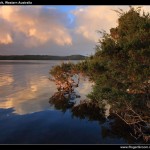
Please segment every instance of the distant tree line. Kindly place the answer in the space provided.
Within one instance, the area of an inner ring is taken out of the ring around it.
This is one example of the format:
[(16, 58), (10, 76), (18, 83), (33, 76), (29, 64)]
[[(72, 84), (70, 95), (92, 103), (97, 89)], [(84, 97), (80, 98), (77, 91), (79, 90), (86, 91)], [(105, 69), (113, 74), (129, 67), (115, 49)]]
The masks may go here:
[(82, 60), (86, 58), (86, 56), (81, 55), (77, 55), (63, 56), (59, 56), (45, 55), (11, 55), (5, 56), (7, 55), (3, 56), (5, 55), (0, 55), (0, 60)]

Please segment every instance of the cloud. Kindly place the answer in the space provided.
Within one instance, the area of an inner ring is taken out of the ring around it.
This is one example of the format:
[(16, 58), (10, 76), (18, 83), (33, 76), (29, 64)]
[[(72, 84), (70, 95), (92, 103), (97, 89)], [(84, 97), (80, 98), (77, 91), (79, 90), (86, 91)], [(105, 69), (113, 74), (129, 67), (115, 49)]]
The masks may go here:
[[(125, 11), (129, 10), (129, 6), (113, 6), (78, 6), (73, 8), (73, 10), (66, 8), (71, 6), (63, 6), (63, 12), (59, 6), (0, 6), (0, 26), (1, 24), (0, 33), (0, 55), (11, 55), (15, 54), (19, 55), (23, 55), (27, 54), (36, 55), (46, 54), (51, 55), (63, 55), (80, 54), (85, 55), (89, 54), (94, 53), (94, 49), (97, 42), (100, 36), (97, 32), (99, 30), (104, 30), (109, 33), (109, 29), (117, 26), (117, 21), (118, 17), (119, 17), (117, 13), (113, 11), (119, 8), (123, 9)], [(149, 12), (150, 10), (150, 6), (142, 6), (142, 10)]]
[(99, 36), (97, 32), (99, 30), (106, 30), (108, 32), (110, 28), (117, 25), (117, 14), (111, 10), (114, 9), (114, 6), (89, 6), (87, 7), (79, 7), (72, 13), (75, 15), (77, 24), (76, 29), (76, 33), (80, 34), (85, 37), (85, 38), (96, 42), (98, 40)]
[(6, 20), (0, 19), (1, 28), (0, 29), (0, 44), (5, 44), (3, 45), (11, 44), (13, 41), (11, 34), (10, 28), (9, 24), (5, 21)]
[(147, 14), (149, 12), (150, 14), (150, 6), (147, 5), (143, 6), (142, 4), (141, 9), (142, 10), (144, 10)]
[[(118, 10), (118, 8), (120, 8), (124, 11), (125, 11), (129, 10), (129, 6), (90, 6), (86, 7), (84, 6), (80, 6), (75, 10), (71, 12), (75, 15), (76, 21), (76, 26), (75, 31), (76, 33), (81, 35), (85, 38), (92, 41), (97, 42), (99, 35), (99, 34), (95, 32), (99, 30), (104, 30), (109, 33), (110, 28), (118, 26), (117, 25), (117, 20), (119, 16), (118, 15), (114, 10)], [(148, 11), (150, 10), (150, 6), (143, 6), (142, 9)], [(138, 6), (133, 6), (136, 7)]]
[[(13, 32), (14, 36), (18, 34), (22, 34), (23, 37), (24, 35), (24, 41), (21, 42), (24, 44), (28, 47), (35, 47), (46, 43), (50, 41), (58, 45), (64, 46), (65, 45), (71, 45), (72, 43), (72, 39), (65, 25), (62, 20), (66, 21), (67, 19), (66, 15), (61, 13), (57, 10), (53, 9), (44, 8), (41, 6), (24, 7), (18, 6), (4, 6), (0, 7), (0, 18), (4, 20), (11, 28), (6, 30), (5, 36), (1, 35), (5, 38), (2, 40), (1, 36), (0, 39), (1, 44), (9, 44), (13, 42), (17, 42), (18, 41), (13, 41), (13, 37), (11, 36), (10, 32)], [(2, 30), (1, 28), (0, 31)]]

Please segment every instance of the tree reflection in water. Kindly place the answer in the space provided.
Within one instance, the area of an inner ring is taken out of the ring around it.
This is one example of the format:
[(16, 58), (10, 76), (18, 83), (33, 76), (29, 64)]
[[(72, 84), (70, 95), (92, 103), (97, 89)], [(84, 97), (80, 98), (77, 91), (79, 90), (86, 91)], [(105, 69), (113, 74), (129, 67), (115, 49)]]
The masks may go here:
[(95, 103), (89, 102), (84, 101), (79, 104), (79, 105), (72, 107), (71, 111), (72, 113), (73, 118), (74, 116), (79, 118), (81, 119), (85, 119), (85, 118), (89, 120), (90, 121), (100, 121), (100, 123), (104, 123), (106, 121), (105, 114), (105, 110), (101, 108), (101, 110)]
[(64, 112), (69, 109), (70, 109), (73, 118), (75, 117), (81, 119), (87, 119), (90, 121), (98, 121), (101, 129), (102, 131), (101, 133), (103, 138), (112, 138), (110, 139), (117, 138), (124, 139), (127, 143), (131, 143), (131, 144), (135, 143), (139, 143), (144, 142), (139, 140), (138, 141), (133, 138), (130, 134), (131, 130), (128, 126), (117, 117), (116, 116), (112, 114), (106, 119), (105, 114), (105, 110), (101, 108), (97, 105), (95, 103), (91, 102), (82, 101), (80, 104), (76, 105), (75, 104), (74, 102), (69, 102), (69, 99), (65, 98), (62, 94), (61, 92), (56, 92), (50, 99), (50, 104), (54, 105), (56, 109), (61, 110)]
[(64, 93), (60, 91), (57, 92), (51, 97), (49, 101), (50, 103), (50, 104), (54, 105), (56, 109), (61, 110), (64, 112), (68, 109), (72, 107), (74, 104), (74, 102), (70, 102), (69, 99), (69, 97), (65, 97)]
[[(102, 131), (101, 133), (103, 138), (122, 138), (128, 143), (146, 143), (146, 144), (150, 141), (143, 141), (142, 138), (134, 139), (131, 135), (133, 132), (131, 128), (124, 122), (112, 111), (111, 111), (109, 116), (107, 118), (105, 115), (106, 108), (104, 107), (100, 107), (98, 103), (91, 101), (84, 100), (80, 100), (80, 104), (76, 105), (76, 98), (80, 98), (80, 94), (78, 96), (74, 90), (79, 84), (79, 77), (76, 73), (77, 80), (76, 81), (78, 82), (75, 82), (74, 74), (70, 73), (62, 72), (64, 73), (60, 73), (60, 75), (55, 76), (55, 80), (53, 79), (55, 82), (57, 86), (57, 90), (59, 90), (51, 97), (50, 98), (49, 103), (55, 107), (55, 108), (64, 112), (69, 108), (72, 114), (72, 117), (76, 117), (82, 119), (87, 119), (90, 121), (98, 121), (101, 129)], [(120, 111), (122, 112), (121, 108)], [(72, 77), (74, 78), (69, 78)]]

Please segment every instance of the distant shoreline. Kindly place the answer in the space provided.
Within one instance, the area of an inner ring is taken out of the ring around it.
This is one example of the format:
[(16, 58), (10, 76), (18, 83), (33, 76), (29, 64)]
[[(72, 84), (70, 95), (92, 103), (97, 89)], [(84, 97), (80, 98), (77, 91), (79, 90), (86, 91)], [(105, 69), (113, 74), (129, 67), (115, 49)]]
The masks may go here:
[(45, 55), (6, 55), (8, 56), (4, 55), (0, 55), (0, 60), (83, 60), (87, 57), (82, 55), (77, 55), (63, 56), (59, 56)]

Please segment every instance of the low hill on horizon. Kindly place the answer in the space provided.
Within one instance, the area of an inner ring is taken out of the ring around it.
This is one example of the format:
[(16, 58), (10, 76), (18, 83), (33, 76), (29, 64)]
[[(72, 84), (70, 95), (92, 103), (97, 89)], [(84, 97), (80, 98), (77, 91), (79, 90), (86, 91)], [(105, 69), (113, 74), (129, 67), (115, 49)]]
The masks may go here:
[(62, 56), (45, 55), (0, 55), (0, 60), (83, 60), (87, 57), (86, 56), (80, 55), (76, 55)]

